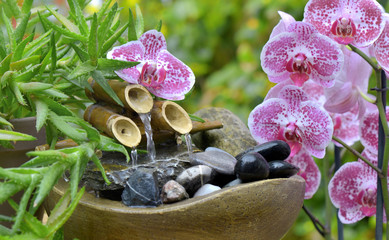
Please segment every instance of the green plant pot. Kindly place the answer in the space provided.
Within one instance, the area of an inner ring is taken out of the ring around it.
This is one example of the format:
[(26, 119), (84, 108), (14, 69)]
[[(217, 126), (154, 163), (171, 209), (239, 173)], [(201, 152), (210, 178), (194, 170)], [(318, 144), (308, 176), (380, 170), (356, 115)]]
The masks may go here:
[[(0, 167), (5, 168), (11, 168), (18, 167), (24, 163), (29, 159), (25, 154), (29, 151), (33, 151), (37, 145), (41, 145), (46, 143), (46, 133), (43, 127), (38, 133), (35, 127), (36, 121), (36, 117), (26, 117), (28, 118), (14, 119), (10, 120), (14, 127), (14, 131), (23, 133), (31, 135), (38, 139), (34, 141), (19, 141), (13, 144), (15, 149), (8, 149), (0, 147)], [(0, 205), (0, 214), (8, 216), (15, 216), (15, 211), (11, 208), (7, 202)], [(12, 199), (18, 202), (23, 194), (23, 192), (18, 192), (20, 193), (15, 194)], [(5, 226), (9, 227), (12, 226), (8, 223), (0, 222)]]
[[(305, 188), (305, 182), (299, 175), (288, 178), (266, 180), (243, 184), (223, 189), (208, 195), (193, 198), (172, 204), (164, 205), (154, 208), (130, 208), (117, 201), (113, 201), (96, 197), (90, 193), (85, 193), (73, 214), (64, 226), (65, 239), (79, 238), (84, 240), (91, 239), (95, 240), (106, 239), (189, 239), (251, 239), (280, 240), (294, 223), (303, 204)], [(52, 209), (69, 186), (61, 179), (47, 199), (44, 205), (48, 212)]]

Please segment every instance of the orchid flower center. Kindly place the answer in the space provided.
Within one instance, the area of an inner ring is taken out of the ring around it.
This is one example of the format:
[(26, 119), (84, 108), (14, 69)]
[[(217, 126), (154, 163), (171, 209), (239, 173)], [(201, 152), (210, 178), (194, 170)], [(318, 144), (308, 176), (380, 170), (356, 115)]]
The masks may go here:
[(350, 43), (354, 40), (354, 36), (356, 33), (356, 27), (352, 19), (342, 17), (333, 22), (331, 29), (331, 33), (334, 35), (335, 39), (338, 43), (346, 45)]
[(290, 77), (294, 81), (295, 85), (300, 86), (302, 86), (304, 82), (308, 80), (309, 79), (309, 75), (311, 72), (312, 65), (311, 64), (308, 60), (305, 54), (301, 53), (298, 53), (288, 61), (286, 67), (287, 71), (292, 73)]
[(364, 215), (369, 216), (371, 216), (375, 214), (376, 212), (376, 191), (377, 193), (376, 187), (372, 186), (369, 187), (360, 191), (360, 192), (357, 197), (357, 202), (362, 206), (361, 209)]
[(150, 63), (146, 62), (142, 67), (140, 78), (140, 84), (141, 84), (147, 87), (151, 87), (156, 88), (160, 86), (162, 84), (166, 77), (166, 71), (163, 67), (159, 69), (157, 68), (157, 64), (153, 62)]
[(298, 153), (302, 146), (302, 141), (301, 137), (298, 132), (298, 128), (296, 124), (294, 123), (289, 123), (285, 126), (287, 127), (281, 127), (279, 133), (278, 138), (279, 140), (283, 140), (287, 142), (291, 149), (291, 151), (290, 156), (294, 156), (297, 152)]

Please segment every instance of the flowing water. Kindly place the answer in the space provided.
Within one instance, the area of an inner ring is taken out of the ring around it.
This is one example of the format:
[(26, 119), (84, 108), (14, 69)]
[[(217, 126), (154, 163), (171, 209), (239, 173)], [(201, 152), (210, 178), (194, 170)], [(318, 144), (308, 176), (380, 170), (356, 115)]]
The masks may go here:
[(186, 133), (185, 136), (186, 144), (188, 149), (188, 153), (189, 159), (192, 159), (193, 155), (192, 141), (191, 136), (189, 133)]
[(151, 114), (149, 113), (144, 113), (146, 114), (140, 113), (139, 115), (142, 122), (143, 122), (146, 136), (147, 140), (147, 149), (148, 155), (151, 160), (151, 162), (154, 162), (156, 157), (156, 153), (155, 146), (153, 139), (153, 135), (151, 125), (150, 123), (151, 119)]
[(134, 147), (131, 152), (132, 167), (133, 166), (134, 168), (136, 164), (137, 166), (137, 157), (138, 159), (137, 153), (137, 149)]

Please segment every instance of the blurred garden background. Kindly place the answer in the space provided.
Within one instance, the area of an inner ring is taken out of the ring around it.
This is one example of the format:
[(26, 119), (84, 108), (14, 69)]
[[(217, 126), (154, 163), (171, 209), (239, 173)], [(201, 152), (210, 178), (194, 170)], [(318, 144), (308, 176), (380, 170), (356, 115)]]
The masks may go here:
[[(250, 111), (262, 101), (268, 91), (274, 84), (269, 81), (260, 66), (260, 53), (262, 48), (267, 41), (274, 26), (279, 22), (280, 18), (277, 11), (283, 11), (293, 15), (297, 21), (302, 19), (306, 0), (172, 0), (117, 0), (122, 10), (123, 23), (128, 19), (129, 8), (134, 9), (136, 3), (141, 8), (145, 22), (145, 30), (154, 29), (162, 19), (162, 31), (166, 38), (169, 51), (175, 56), (191, 67), (196, 77), (195, 87), (181, 104), (189, 113), (193, 113), (202, 108), (210, 106), (227, 108), (240, 117), (242, 121), (246, 123)], [(298, 219), (293, 227), (283, 240), (307, 240), (322, 239), (305, 213), (301, 211)], [(344, 226), (345, 239), (365, 240), (374, 238), (375, 218), (371, 217), (363, 220), (356, 224)], [(322, 186), (312, 199), (306, 200), (304, 204), (320, 221), (324, 222), (325, 206), (325, 190)], [(66, 0), (36, 0), (45, 4), (55, 4), (60, 7), (60, 11), (66, 16)], [(86, 9), (91, 12), (96, 11), (103, 0), (93, 0)], [(336, 213), (334, 208), (331, 227), (333, 239), (337, 239), (336, 232)], [(389, 6), (386, 2), (380, 1), (386, 8), (388, 13)], [(318, 166), (322, 165), (323, 160), (317, 160)], [(345, 154), (345, 158), (351, 158), (350, 154)], [(330, 156), (327, 160), (332, 161)]]

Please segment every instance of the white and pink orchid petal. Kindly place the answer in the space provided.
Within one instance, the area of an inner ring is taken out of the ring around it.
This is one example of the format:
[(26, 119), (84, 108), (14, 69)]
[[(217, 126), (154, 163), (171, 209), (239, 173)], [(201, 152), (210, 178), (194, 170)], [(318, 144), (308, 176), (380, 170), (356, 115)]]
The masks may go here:
[(326, 111), (316, 103), (312, 101), (306, 101), (301, 103), (300, 110), (300, 115), (297, 119), (297, 124), (301, 132), (301, 136), (303, 144), (307, 151), (312, 155), (318, 158), (323, 158), (325, 154), (325, 148), (327, 147), (331, 140), (333, 132), (333, 124), (332, 120)]
[(288, 85), (284, 87), (283, 87), (280, 92), (279, 91), (278, 97), (285, 100), (289, 105), (289, 107), (293, 110), (297, 109), (300, 106), (301, 102), (309, 100), (308, 99), (308, 95), (300, 88), (296, 86), (292, 85)]
[(258, 143), (263, 143), (269, 141), (278, 139), (278, 137), (281, 126), (285, 126), (289, 122), (287, 113), (288, 111), (288, 105), (285, 100), (276, 98), (272, 98), (255, 107), (250, 114), (248, 120), (248, 126), (253, 137)]
[(295, 156), (287, 158), (288, 159), (284, 160), (296, 166), (300, 169), (298, 173), (297, 174), (302, 177), (303, 177), (306, 182), (305, 194), (304, 198), (306, 199), (310, 199), (315, 194), (319, 187), (321, 179), (321, 174), (318, 167), (312, 157), (303, 149), (301, 149)]
[(290, 79), (284, 81), (280, 83), (279, 83), (274, 86), (268, 91), (266, 96), (264, 100), (265, 101), (272, 98), (278, 98), (280, 92), (285, 86), (290, 85), (294, 85), (293, 81)]
[(374, 44), (375, 54), (377, 60), (381, 67), (385, 69), (387, 71), (389, 71), (389, 21), (389, 14), (385, 14), (386, 22), (385, 28), (380, 36)]
[[(384, 13), (384, 9), (379, 5), (377, 1), (369, 0), (309, 0), (305, 7), (304, 16), (304, 21), (311, 23), (323, 34), (332, 38), (333, 38), (342, 44), (346, 44), (350, 43), (358, 47), (365, 47), (371, 45), (378, 38), (384, 27), (382, 14)], [(335, 36), (331, 30), (331, 29), (338, 20), (343, 18), (347, 20), (353, 28), (351, 34), (344, 37), (348, 39), (346, 42), (342, 41), (342, 37)]]
[(164, 35), (162, 33), (155, 30), (150, 30), (146, 32), (139, 38), (139, 40), (143, 45), (145, 47), (145, 51), (144, 58), (148, 60), (151, 60), (156, 61), (159, 53), (162, 49), (163, 50), (167, 49), (166, 42)]
[(118, 70), (114, 72), (122, 79), (130, 83), (134, 84), (138, 84), (139, 82), (140, 74), (139, 69), (138, 71), (136, 67), (131, 67), (133, 68), (122, 69), (124, 70)]
[(324, 105), (324, 108), (328, 111), (334, 113), (344, 113), (349, 111), (355, 106), (358, 101), (359, 95), (360, 97), (359, 92), (356, 91), (352, 89), (352, 83), (350, 82), (342, 82), (338, 81), (339, 84), (335, 84), (335, 86), (331, 88), (332, 92), (327, 95), (327, 100)]
[(365, 215), (360, 210), (360, 206), (356, 206), (353, 208), (349, 208), (347, 209), (343, 208), (339, 209), (338, 215), (340, 220), (343, 224), (350, 224), (355, 223), (359, 221), (365, 217)]
[(278, 12), (281, 17), (281, 19), (279, 23), (274, 27), (270, 36), (269, 39), (283, 32), (287, 31), (288, 26), (292, 23), (296, 21), (295, 20), (290, 14), (280, 11), (278, 11)]
[(195, 82), (195, 78), (194, 74), (190, 68), (178, 59), (171, 54), (166, 50), (161, 50), (157, 58), (157, 69), (165, 69), (165, 78), (160, 84), (156, 86), (152, 86), (148, 87), (149, 91), (155, 95), (162, 98), (170, 100), (180, 100), (184, 99), (186, 93), (190, 91), (193, 86)]
[(114, 59), (118, 60), (136, 62), (143, 61), (144, 57), (145, 48), (144, 47), (140, 41), (132, 41), (127, 43), (120, 46), (115, 47), (110, 51), (107, 54), (107, 58), (110, 59)]
[(324, 88), (323, 86), (319, 84), (312, 80), (308, 80), (302, 87), (302, 88), (308, 95), (309, 99), (314, 101), (318, 103), (321, 106), (323, 106), (325, 101)]
[(275, 82), (281, 82), (288, 79), (290, 75), (287, 71), (286, 66), (289, 59), (289, 53), (292, 49), (296, 47), (295, 34), (290, 33), (288, 32), (284, 32), (279, 34), (273, 38), (268, 41), (262, 49), (260, 58), (261, 60), (261, 65), (264, 72), (268, 74), (270, 81)]
[[(378, 130), (379, 116), (377, 108), (375, 111), (370, 111), (365, 114), (361, 119), (359, 131), (361, 144), (369, 151), (376, 154), (378, 153)], [(387, 122), (389, 119), (389, 109), (387, 106), (386, 111), (386, 116)]]
[[(337, 137), (347, 144), (348, 145), (352, 145), (357, 141), (359, 140), (359, 127), (358, 108), (356, 105), (351, 111), (341, 114), (333, 114), (332, 118), (334, 122), (334, 131), (333, 135)], [(342, 146), (338, 143), (334, 141), (335, 145), (336, 145), (340, 147)]]

